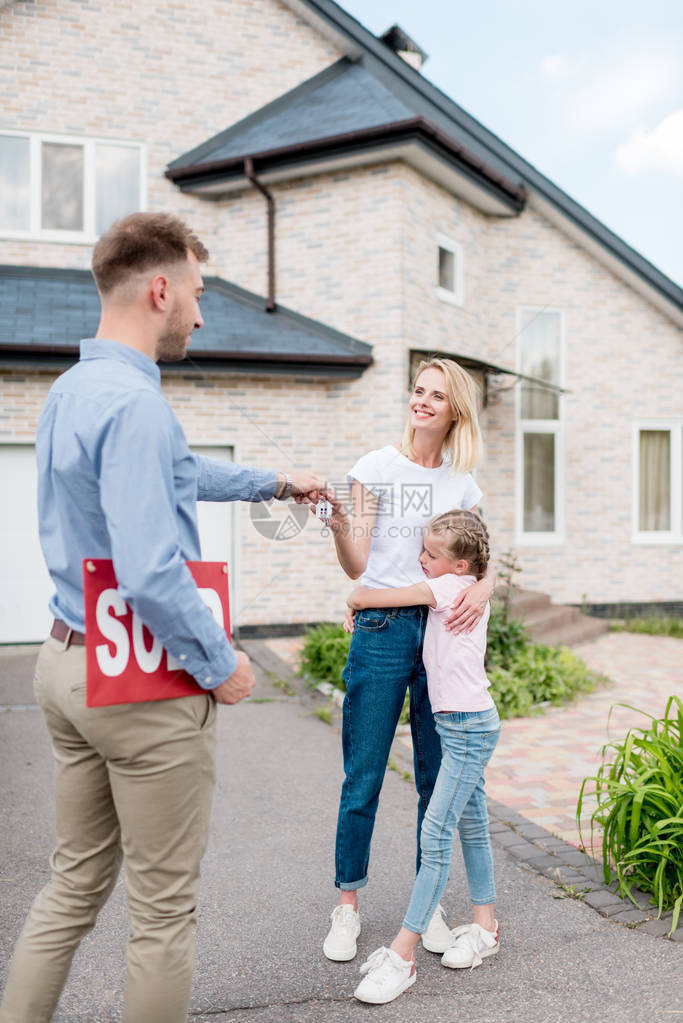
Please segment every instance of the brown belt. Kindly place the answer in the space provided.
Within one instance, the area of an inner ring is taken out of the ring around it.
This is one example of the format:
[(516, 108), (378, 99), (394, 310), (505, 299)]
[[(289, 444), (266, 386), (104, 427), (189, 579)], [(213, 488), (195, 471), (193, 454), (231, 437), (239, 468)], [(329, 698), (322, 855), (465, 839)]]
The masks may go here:
[(85, 645), (85, 634), (70, 629), (66, 623), (58, 619), (55, 619), (50, 634), (54, 638), (60, 641), (66, 641), (67, 645)]

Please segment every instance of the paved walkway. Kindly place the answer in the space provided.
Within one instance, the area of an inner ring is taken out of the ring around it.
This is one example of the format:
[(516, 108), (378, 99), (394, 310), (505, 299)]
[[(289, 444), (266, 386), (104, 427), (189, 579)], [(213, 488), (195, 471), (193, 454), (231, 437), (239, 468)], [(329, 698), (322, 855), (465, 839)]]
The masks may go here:
[[(549, 709), (532, 717), (512, 719), (504, 722), (500, 741), (487, 775), (487, 791), (493, 799), (577, 847), (581, 844), (575, 815), (577, 799), (582, 780), (596, 772), (601, 760), (601, 748), (610, 739), (622, 739), (629, 727), (648, 723), (643, 716), (622, 708), (616, 708), (612, 714), (608, 732), (607, 724), (610, 707), (618, 702), (644, 709), (656, 716), (662, 716), (670, 695), (683, 696), (683, 642), (679, 639), (613, 631), (574, 650), (590, 668), (607, 676), (611, 682), (567, 706)], [(302, 639), (296, 637), (268, 640), (269, 647), (291, 666), (297, 668)], [(592, 806), (589, 801), (584, 816), (584, 839), (588, 843), (590, 830), (587, 826)], [(410, 736), (403, 735), (399, 741), (410, 748)], [(594, 855), (600, 850), (598, 835)]]

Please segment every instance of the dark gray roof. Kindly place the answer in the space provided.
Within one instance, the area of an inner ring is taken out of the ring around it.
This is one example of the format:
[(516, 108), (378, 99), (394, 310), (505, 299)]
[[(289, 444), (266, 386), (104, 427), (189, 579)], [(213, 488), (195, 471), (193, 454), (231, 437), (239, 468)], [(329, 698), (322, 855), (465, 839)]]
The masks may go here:
[[(194, 335), (189, 359), (216, 368), (277, 372), (359, 375), (372, 361), (372, 347), (321, 323), (281, 307), (270, 313), (265, 312), (265, 301), (257, 295), (217, 277), (204, 277), (206, 292), (201, 302), (205, 325)], [(0, 266), (0, 358), (5, 362), (29, 355), (42, 358), (73, 356), (81, 338), (94, 336), (100, 317), (99, 299), (91, 272), (53, 268)], [(176, 367), (186, 369), (189, 363), (183, 362)]]
[[(361, 54), (360, 62), (342, 61), (169, 164), (168, 176), (175, 180), (195, 164), (213, 164), (220, 161), (221, 146), (236, 159), (326, 137), (338, 137), (341, 133), (419, 118), (466, 153), (468, 165), (479, 162), (484, 177), (500, 183), (511, 196), (514, 188), (521, 197), (528, 188), (575, 225), (611, 257), (677, 307), (683, 310), (683, 289), (641, 255), (428, 80), (332, 0), (296, 0), (310, 10), (311, 19), (324, 25), (335, 37), (348, 43), (348, 53)], [(322, 108), (329, 102), (330, 117)]]
[(414, 116), (414, 112), (362, 66), (343, 59), (330, 67), (170, 164), (169, 170), (218, 161), (274, 149), (403, 120)]
[(469, 151), (424, 115), (408, 92), (400, 98), (393, 90), (391, 78), (383, 81), (370, 71), (366, 63), (342, 58), (336, 63), (172, 162), (167, 169), (167, 176), (185, 188), (204, 182), (243, 178), (245, 172), (244, 161), (247, 156), (252, 158), (259, 172), (296, 165), (312, 154), (348, 153), (390, 143), (414, 141), (437, 152), (488, 191), (492, 191), (515, 211), (521, 209), (525, 189)]

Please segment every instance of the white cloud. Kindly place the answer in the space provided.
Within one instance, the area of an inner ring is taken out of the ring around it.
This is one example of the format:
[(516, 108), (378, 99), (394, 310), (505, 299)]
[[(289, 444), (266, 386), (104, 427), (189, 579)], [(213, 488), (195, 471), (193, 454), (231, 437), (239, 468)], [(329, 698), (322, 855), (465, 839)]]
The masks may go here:
[(576, 121), (589, 131), (608, 131), (630, 126), (638, 115), (653, 104), (675, 94), (679, 71), (677, 63), (663, 55), (642, 55), (631, 62), (621, 62), (616, 66), (603, 66), (601, 71), (593, 76), (588, 68), (582, 76), (584, 80), (575, 97), (574, 114)]
[(545, 54), (538, 66), (542, 87), (542, 94), (571, 131), (585, 137), (599, 135), (603, 137), (624, 135), (634, 130), (638, 123), (657, 106), (671, 109), (680, 93), (681, 67), (676, 51), (667, 41), (657, 37), (656, 44), (651, 40), (622, 39), (609, 48), (572, 53), (560, 52)]
[(671, 172), (683, 176), (683, 109), (667, 116), (650, 132), (641, 127), (636, 130), (627, 141), (618, 148), (615, 155), (617, 164), (624, 170), (630, 172), (649, 171), (654, 170)]

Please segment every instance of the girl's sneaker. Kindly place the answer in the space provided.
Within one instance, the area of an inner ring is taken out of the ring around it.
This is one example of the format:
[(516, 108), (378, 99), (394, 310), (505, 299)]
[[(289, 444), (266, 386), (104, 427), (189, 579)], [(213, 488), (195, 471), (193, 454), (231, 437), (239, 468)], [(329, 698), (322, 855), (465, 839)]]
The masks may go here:
[(440, 903), (436, 909), (425, 931), (422, 936), (422, 942), (423, 946), (427, 951), (435, 953), (445, 953), (453, 943), (453, 935), (444, 918), (444, 910)]
[(357, 950), (356, 940), (361, 930), (359, 913), (349, 904), (343, 904), (335, 907), (331, 915), (332, 924), (323, 946), (324, 953), (327, 958), (334, 961), (349, 961), (355, 957)]
[(375, 951), (363, 965), (360, 971), (364, 978), (355, 990), (354, 995), (358, 1000), (372, 1004), (384, 1004), (393, 1000), (416, 982), (415, 961), (408, 962), (392, 949), (381, 947)]
[(495, 920), (495, 932), (491, 933), (476, 923), (465, 925), (455, 928), (452, 932), (453, 942), (451, 946), (444, 954), (441, 959), (442, 965), (451, 968), (472, 968), (481, 965), (483, 959), (497, 953), (499, 949), (499, 924)]

